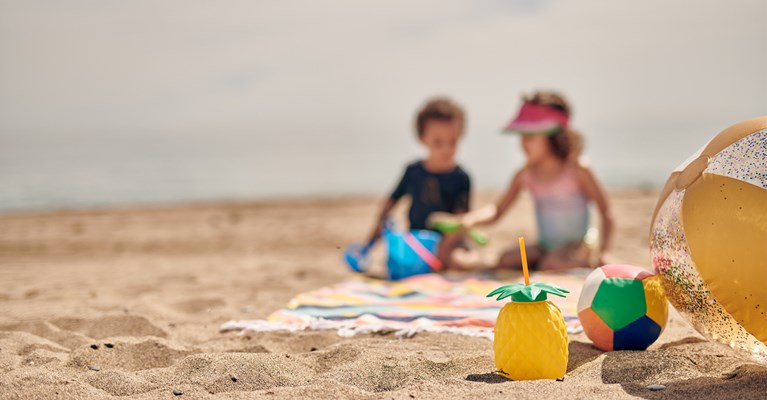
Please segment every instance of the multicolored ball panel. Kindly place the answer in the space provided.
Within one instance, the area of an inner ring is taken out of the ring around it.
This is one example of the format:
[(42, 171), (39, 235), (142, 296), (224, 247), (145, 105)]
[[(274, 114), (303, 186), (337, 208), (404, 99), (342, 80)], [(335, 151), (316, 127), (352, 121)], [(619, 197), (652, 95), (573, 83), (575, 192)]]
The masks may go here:
[(655, 276), (651, 276), (641, 281), (644, 287), (646, 306), (646, 315), (662, 328), (664, 327), (668, 317), (668, 303), (659, 277)]
[(586, 279), (578, 305), (579, 316), (585, 332), (595, 346), (605, 351), (618, 350), (644, 350), (657, 339), (665, 326), (668, 316), (668, 308), (661, 284), (653, 274), (641, 268), (628, 265), (610, 264), (594, 270)]
[(613, 350), (645, 350), (658, 338), (662, 330), (661, 326), (647, 316), (643, 315), (628, 325), (614, 332), (614, 343)]
[(641, 281), (628, 278), (605, 278), (600, 284), (591, 307), (611, 329), (616, 330), (623, 328), (642, 316), (646, 314), (646, 304), (644, 292), (644, 288)]
[(607, 326), (604, 322), (590, 307), (578, 313), (578, 315), (580, 320), (586, 334), (597, 348), (608, 351), (613, 349), (614, 337), (614, 331)]

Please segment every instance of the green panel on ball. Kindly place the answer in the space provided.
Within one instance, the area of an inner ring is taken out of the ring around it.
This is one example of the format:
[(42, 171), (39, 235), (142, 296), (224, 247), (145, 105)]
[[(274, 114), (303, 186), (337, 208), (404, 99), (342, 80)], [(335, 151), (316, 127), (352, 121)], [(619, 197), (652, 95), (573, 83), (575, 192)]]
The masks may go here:
[(601, 282), (594, 299), (592, 303), (592, 308), (597, 315), (613, 330), (617, 330), (622, 328), (646, 314), (646, 304), (643, 284), (640, 280), (621, 278), (607, 278)]

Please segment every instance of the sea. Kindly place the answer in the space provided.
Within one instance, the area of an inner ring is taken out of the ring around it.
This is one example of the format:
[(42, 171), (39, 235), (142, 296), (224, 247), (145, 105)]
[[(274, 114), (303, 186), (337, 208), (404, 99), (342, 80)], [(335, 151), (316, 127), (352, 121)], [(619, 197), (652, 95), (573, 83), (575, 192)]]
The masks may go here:
[[(422, 157), (424, 152), (414, 135), (405, 126), (385, 131), (347, 132), (341, 127), (323, 132), (227, 131), (162, 132), (134, 134), (129, 132), (109, 133), (0, 133), (0, 212), (9, 213), (31, 211), (218, 201), (248, 201), (318, 197), (338, 197), (362, 195), (384, 196), (391, 191), (407, 164)], [(586, 135), (584, 159), (607, 189), (654, 189), (662, 186), (672, 169), (698, 149), (722, 127), (676, 125), (664, 128), (594, 129)], [(477, 132), (470, 129), (460, 145), (458, 160), (471, 175), (474, 190), (502, 190), (525, 161), (518, 138), (490, 130)]]

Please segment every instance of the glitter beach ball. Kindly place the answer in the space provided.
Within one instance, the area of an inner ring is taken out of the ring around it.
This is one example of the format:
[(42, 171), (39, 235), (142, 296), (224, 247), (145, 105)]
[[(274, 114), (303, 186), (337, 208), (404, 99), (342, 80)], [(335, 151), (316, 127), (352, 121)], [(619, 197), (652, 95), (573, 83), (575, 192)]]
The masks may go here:
[(695, 154), (673, 171), (662, 192), (654, 213), (650, 236), (650, 247), (654, 269), (661, 281), (670, 302), (704, 336), (727, 345), (767, 365), (767, 116), (735, 124), (717, 135)]
[(647, 270), (631, 265), (609, 264), (591, 271), (585, 282), (578, 303), (578, 315), (586, 334), (596, 347), (604, 351), (623, 350), (644, 350), (658, 338), (666, 324), (668, 316), (668, 306), (659, 279)]

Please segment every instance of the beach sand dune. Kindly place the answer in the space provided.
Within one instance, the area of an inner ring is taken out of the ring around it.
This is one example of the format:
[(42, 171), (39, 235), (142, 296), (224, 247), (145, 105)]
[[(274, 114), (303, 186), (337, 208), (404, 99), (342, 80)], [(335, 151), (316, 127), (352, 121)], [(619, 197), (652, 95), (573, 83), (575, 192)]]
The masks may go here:
[[(402, 340), (390, 335), (367, 335), (344, 339), (331, 332), (221, 334), (218, 327), (227, 320), (264, 318), (297, 293), (340, 281), (350, 276), (341, 262), (342, 247), (366, 234), (377, 202), (367, 198), (231, 203), (0, 215), (0, 399), (84, 398), (166, 399), (324, 398), (410, 399), (415, 398), (714, 398), (767, 399), (767, 368), (739, 358), (722, 346), (703, 340), (675, 311), (661, 339), (645, 352), (602, 352), (593, 348), (583, 334), (571, 335), (569, 373), (564, 381), (510, 382), (494, 374), (492, 343), (485, 339), (446, 334), (421, 334)], [(655, 193), (617, 192), (611, 194), (618, 227), (612, 256), (626, 262), (648, 267), (647, 228), (656, 197)], [(501, 224), (489, 230), (494, 240), (489, 251), (498, 251), (522, 234), (535, 237), (531, 204), (525, 198)], [(665, 384), (665, 391), (650, 391), (650, 384)], [(494, 196), (484, 195), (480, 201), (489, 201)]]

